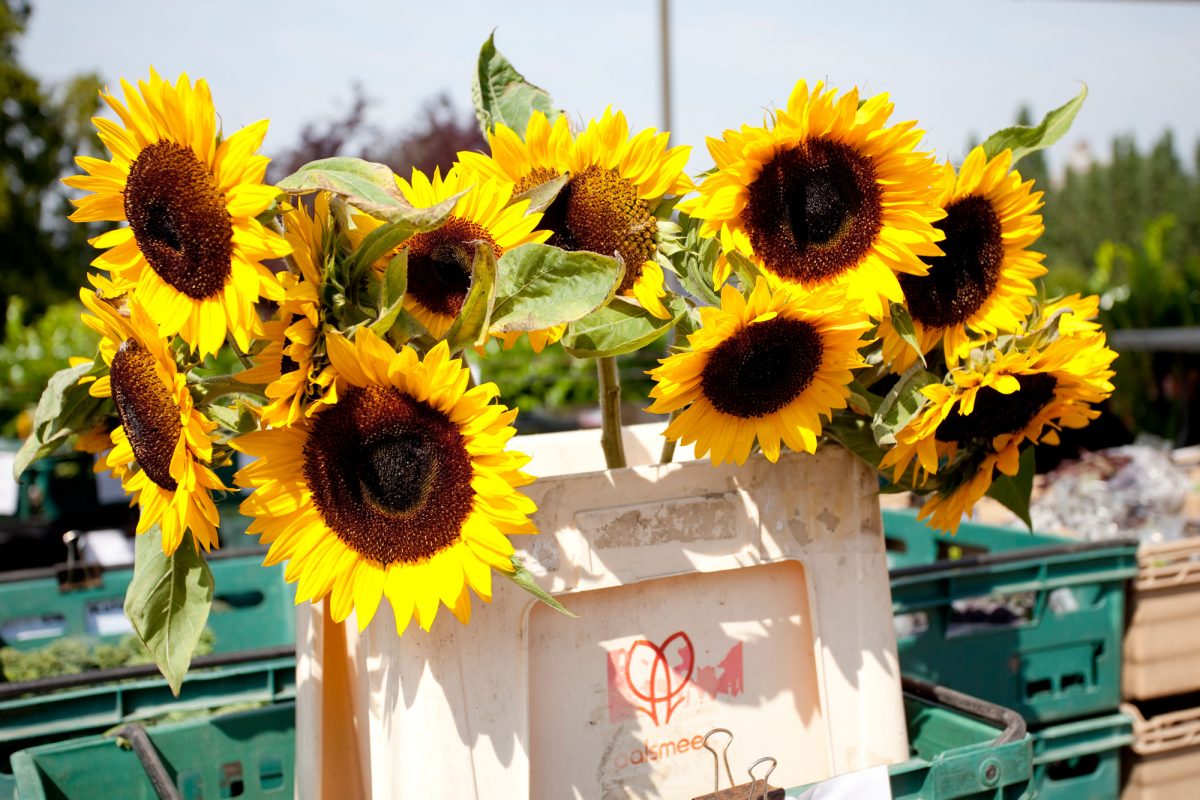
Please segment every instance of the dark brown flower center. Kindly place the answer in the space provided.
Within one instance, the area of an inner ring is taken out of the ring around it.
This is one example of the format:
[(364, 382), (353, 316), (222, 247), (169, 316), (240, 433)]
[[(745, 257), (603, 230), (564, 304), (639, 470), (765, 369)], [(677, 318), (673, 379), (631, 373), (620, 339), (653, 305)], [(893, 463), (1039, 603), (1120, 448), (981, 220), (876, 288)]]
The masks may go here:
[(944, 328), (964, 323), (983, 306), (997, 286), (1004, 258), (1001, 222), (990, 201), (981, 196), (971, 195), (953, 202), (946, 208), (947, 216), (933, 225), (947, 234), (945, 240), (938, 243), (945, 256), (922, 258), (929, 267), (928, 276), (898, 275), (912, 318), (930, 328)]
[(459, 429), (445, 414), (391, 386), (353, 387), (334, 405), (317, 415), (304, 448), (304, 476), (324, 521), (343, 543), (364, 557), (384, 564), (421, 562), (459, 541), (462, 526), (473, 508), (472, 465)]
[(823, 346), (820, 334), (811, 324), (798, 320), (777, 317), (752, 324), (730, 337), (711, 351), (703, 371), (701, 386), (703, 394), (718, 411), (742, 418), (759, 418), (778, 411), (788, 405), (810, 385), (822, 362)]
[(496, 259), (501, 256), (502, 250), (494, 241), (486, 228), (474, 222), (452, 216), (438, 229), (413, 236), (403, 245), (409, 249), (407, 291), (426, 309), (436, 314), (457, 317), (470, 289), (475, 243), (481, 241), (491, 245)]
[(154, 356), (135, 340), (123, 341), (109, 366), (112, 395), (123, 427), (139, 467), (155, 484), (168, 491), (175, 491), (178, 485), (170, 470), (171, 461), (182, 431), (179, 407), (170, 390), (161, 380), (156, 370)]
[(551, 180), (559, 177), (561, 173), (557, 171), (544, 167), (536, 168), (516, 182), (512, 194), (514, 197)]
[(566, 250), (595, 252), (607, 256), (619, 253), (625, 265), (624, 279), (618, 291), (627, 294), (641, 275), (643, 263), (654, 259), (656, 250), (657, 221), (646, 202), (638, 198), (635, 186), (613, 170), (595, 165), (573, 176), (544, 213), (541, 228), (553, 231), (549, 244)]
[(166, 283), (192, 299), (200, 300), (215, 296), (222, 291), (232, 269), (232, 222), (212, 174), (190, 149), (168, 141), (160, 141), (143, 149), (131, 166), (124, 194), (124, 209), (139, 248), (152, 268)]
[(1037, 374), (1016, 376), (1020, 387), (1015, 393), (1003, 394), (990, 387), (984, 387), (977, 393), (974, 407), (970, 415), (962, 415), (954, 411), (938, 426), (934, 437), (939, 441), (965, 444), (973, 440), (989, 441), (996, 436), (1019, 432), (1053, 399), (1057, 381), (1054, 376), (1046, 373)]
[(806, 141), (776, 154), (749, 186), (747, 203), (742, 213), (742, 222), (754, 249), (768, 270), (792, 282), (811, 283), (833, 279), (859, 264), (872, 247), (882, 225), (882, 191), (877, 184), (873, 162), (846, 144), (819, 138)]

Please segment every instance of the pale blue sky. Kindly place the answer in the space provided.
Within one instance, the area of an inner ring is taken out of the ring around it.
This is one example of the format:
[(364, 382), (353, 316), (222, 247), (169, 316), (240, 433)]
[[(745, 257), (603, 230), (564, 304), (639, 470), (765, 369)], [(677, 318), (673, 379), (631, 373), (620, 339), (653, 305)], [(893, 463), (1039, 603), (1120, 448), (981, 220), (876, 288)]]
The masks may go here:
[[(961, 157), (969, 132), (984, 134), (1011, 123), (1017, 107), (1028, 101), (1039, 114), (1071, 97), (1085, 79), (1092, 93), (1069, 138), (1055, 147), (1054, 158), (1061, 164), (1082, 139), (1103, 153), (1114, 134), (1133, 131), (1144, 144), (1171, 125), (1189, 158), (1200, 127), (1200, 104), (1196, 100), (1200, 70), (1200, 4), (1071, 0), (910, 0), (904, 2), (675, 0), (673, 4), (674, 141), (698, 146), (692, 171), (711, 163), (703, 152), (704, 137), (762, 117), (762, 108), (784, 102), (796, 78), (826, 78), (838, 87), (891, 92), (898, 119), (917, 118), (927, 132), (926, 145), (942, 156)], [(81, 70), (95, 70), (110, 81), (143, 76), (151, 63), (171, 78), (180, 71), (208, 79), (227, 131), (263, 117), (272, 119), (266, 151), (283, 150), (294, 142), (301, 123), (345, 106), (351, 84), (359, 80), (375, 103), (372, 121), (391, 130), (403, 125), (425, 98), (445, 89), (465, 108), (477, 48), (495, 26), (498, 45), (531, 80), (550, 90), (559, 104), (578, 117), (597, 115), (608, 102), (625, 110), (636, 128), (659, 124), (658, 0), (605, 0), (601, 3), (372, 1), (341, 4), (313, 1), (208, 0), (141, 2), (130, 0), (35, 0), (34, 17), (20, 56), (33, 73), (52, 81)]]

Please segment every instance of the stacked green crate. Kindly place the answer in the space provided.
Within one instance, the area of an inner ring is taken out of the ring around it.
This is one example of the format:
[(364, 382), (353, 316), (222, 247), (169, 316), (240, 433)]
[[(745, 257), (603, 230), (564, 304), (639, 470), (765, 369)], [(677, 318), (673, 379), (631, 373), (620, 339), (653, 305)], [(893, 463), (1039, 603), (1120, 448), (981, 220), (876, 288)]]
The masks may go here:
[(1089, 542), (964, 522), (956, 536), (942, 536), (916, 520), (914, 512), (884, 511), (884, 529), (892, 565), (893, 610), (897, 617), (897, 644), (902, 670), (1019, 711), (1029, 722), (1034, 734), (1035, 787), (1039, 797), (1116, 798), (1119, 792), (1119, 751), (1131, 736), (1130, 720), (1118, 712), (1126, 583), (1137, 573), (1136, 540)]

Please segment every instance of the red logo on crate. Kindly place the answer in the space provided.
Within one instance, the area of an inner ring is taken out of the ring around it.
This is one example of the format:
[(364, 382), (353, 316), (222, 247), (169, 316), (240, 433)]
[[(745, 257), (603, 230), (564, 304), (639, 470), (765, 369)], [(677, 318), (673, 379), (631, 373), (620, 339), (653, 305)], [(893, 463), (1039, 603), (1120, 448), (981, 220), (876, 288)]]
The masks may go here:
[(641, 638), (627, 648), (610, 651), (607, 655), (607, 668), (610, 723), (619, 723), (636, 717), (639, 711), (657, 726), (668, 724), (678, 708), (700, 705), (723, 695), (733, 698), (743, 692), (743, 644), (736, 642), (716, 665), (698, 667), (693, 642), (686, 632), (677, 631), (658, 644)]

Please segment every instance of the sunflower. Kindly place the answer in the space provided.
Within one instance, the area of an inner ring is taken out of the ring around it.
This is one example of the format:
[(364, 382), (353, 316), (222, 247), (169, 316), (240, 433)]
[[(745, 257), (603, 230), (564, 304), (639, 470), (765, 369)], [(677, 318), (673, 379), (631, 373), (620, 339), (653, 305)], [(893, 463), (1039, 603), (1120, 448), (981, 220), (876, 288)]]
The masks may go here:
[(292, 261), (300, 269), (300, 275), (289, 272), (277, 276), (285, 293), (277, 317), (264, 324), (264, 335), (268, 342), (266, 347), (254, 357), (255, 366), (239, 374), (239, 379), (249, 384), (267, 384), (265, 394), (269, 401), (260, 412), (264, 423), (277, 427), (291, 425), (304, 413), (311, 415), (319, 404), (331, 404), (337, 401), (334, 370), (314, 354), (322, 323), (320, 293), (323, 267), (334, 246), (329, 194), (322, 192), (314, 199), (314, 213), (310, 216), (301, 204), (287, 210), (284, 215), (285, 236), (292, 249)]
[(554, 232), (547, 243), (565, 250), (583, 250), (608, 255), (618, 253), (625, 264), (625, 275), (617, 293), (637, 299), (651, 314), (666, 320), (671, 316), (661, 300), (666, 294), (663, 271), (656, 259), (660, 239), (656, 207), (665, 196), (686, 194), (693, 186), (683, 171), (690, 154), (690, 146), (668, 147), (669, 134), (650, 128), (630, 137), (625, 115), (607, 108), (600, 120), (592, 120), (578, 137), (573, 137), (565, 117), (559, 116), (552, 125), (544, 114), (536, 111), (529, 120), (524, 140), (513, 130), (501, 124), (489, 136), (491, 156), (467, 152), (457, 154), (461, 162), (483, 173), (515, 182), (517, 194), (566, 174), (570, 179), (545, 211), (542, 224)]
[(846, 406), (853, 370), (865, 365), (857, 349), (870, 323), (846, 302), (837, 290), (825, 287), (807, 293), (787, 286), (771, 289), (761, 277), (747, 299), (731, 285), (723, 286), (721, 308), (700, 308), (702, 327), (688, 337), (689, 350), (666, 358), (650, 374), (657, 382), (650, 395), (656, 402), (647, 410), (663, 414), (688, 407), (669, 424), (664, 436), (673, 441), (694, 442), (698, 457), (710, 452), (714, 464), (730, 461), (745, 463), (756, 438), (767, 458), (773, 462), (779, 459), (781, 440), (795, 451), (814, 452), (822, 427), (821, 417)]
[(342, 621), (355, 609), (360, 630), (370, 622), (383, 595), (391, 602), (401, 634), (413, 616), (428, 631), (441, 601), (464, 623), (470, 619), (470, 588), (487, 602), (491, 596), (491, 568), (511, 574), (513, 547), (506, 535), (537, 532), (527, 516), (537, 509), (517, 488), (533, 480), (519, 470), (529, 457), (503, 449), (512, 435), (516, 411), (491, 402), (499, 393), (493, 383), (468, 389), (469, 371), (442, 340), (422, 359), (408, 346), (397, 352), (367, 329), (358, 329), (353, 343), (335, 333), (326, 338), (332, 364), (344, 386), (336, 402), (286, 428), (251, 433), (236, 440), (233, 447), (259, 459), (237, 473), (238, 484), (255, 490), (242, 504), (242, 512), (255, 517), (248, 530), (270, 545), (266, 565), (290, 559), (285, 574), (289, 581), (298, 581), (298, 600), (330, 597), (333, 620)]
[[(943, 165), (941, 180), (936, 188), (938, 203), (947, 216), (934, 224), (947, 237), (939, 244), (945, 255), (923, 259), (929, 267), (928, 275), (901, 274), (899, 278), (922, 355), (942, 341), (946, 364), (955, 365), (978, 343), (975, 338), (990, 339), (1002, 332), (1016, 331), (1033, 309), (1030, 299), (1037, 291), (1032, 281), (1046, 273), (1041, 254), (1026, 249), (1044, 232), (1042, 217), (1035, 213), (1041, 206), (1042, 192), (1032, 192), (1033, 180), (1023, 182), (1019, 173), (1011, 169), (1012, 155), (1008, 149), (989, 160), (979, 146), (967, 156), (957, 175), (949, 163)], [(896, 372), (903, 372), (916, 360), (917, 354), (895, 331), (889, 318), (884, 318), (880, 329), (884, 358)]]
[(284, 295), (275, 277), (260, 261), (288, 254), (286, 241), (255, 219), (273, 203), (279, 191), (262, 183), (269, 158), (255, 154), (265, 135), (268, 123), (263, 120), (221, 140), (209, 88), (203, 79), (192, 85), (185, 74), (172, 86), (151, 69), (149, 82), (140, 82), (137, 89), (122, 80), (125, 103), (106, 91), (100, 95), (117, 115), (122, 124), (100, 117), (92, 119), (113, 159), (77, 158), (77, 164), (89, 174), (64, 178), (66, 185), (93, 193), (72, 202), (79, 208), (69, 217), (76, 222), (128, 221), (130, 226), (117, 228), (90, 241), (105, 251), (92, 264), (113, 273), (115, 279), (135, 285), (141, 302), (166, 338), (179, 333), (202, 357), (217, 352), (228, 332), (244, 352), (261, 327), (253, 305), (261, 297), (280, 301)]
[[(529, 242), (544, 242), (551, 233), (536, 230), (542, 216), (539, 212), (527, 213), (529, 203), (526, 199), (512, 204), (513, 188), (512, 182), (492, 180), (456, 165), (443, 178), (435, 168), (432, 180), (417, 169), (413, 170), (411, 182), (397, 176), (397, 184), (407, 200), (417, 208), (431, 207), (461, 192), (467, 191), (457, 202), (449, 218), (438, 229), (414, 235), (400, 247), (408, 249), (407, 292), (403, 306), (436, 338), (441, 338), (450, 329), (461, 310), (470, 288), (472, 266), (476, 241), (490, 244), (497, 259), (510, 249)], [(355, 245), (381, 222), (365, 215), (355, 215), (356, 231), (351, 235)], [(376, 266), (386, 266), (387, 258)], [(562, 337), (561, 330), (552, 340)]]
[[(105, 463), (141, 508), (136, 532), (141, 534), (157, 523), (161, 528), (163, 550), (168, 556), (174, 553), (190, 529), (196, 547), (207, 550), (217, 546), (218, 513), (211, 497), (211, 490), (227, 490), (211, 469), (215, 423), (196, 410), (184, 375), (178, 371), (168, 340), (159, 337), (158, 328), (134, 294), (124, 300), (124, 309), (83, 289), (79, 295), (90, 313), (82, 315), (83, 322), (101, 335), (100, 352), (110, 371), (90, 384), (90, 395), (113, 398), (121, 424), (111, 432), (111, 449)], [(95, 445), (95, 436), (86, 441)]]
[(725, 131), (723, 139), (707, 141), (716, 169), (698, 186), (700, 195), (680, 207), (703, 222), (700, 233), (720, 239), (723, 255), (715, 266), (714, 283), (720, 286), (732, 271), (724, 255), (735, 251), (750, 258), (776, 280), (808, 287), (832, 283), (844, 286), (850, 298), (876, 319), (881, 317), (888, 301), (900, 302), (904, 297), (895, 273), (924, 275), (928, 270), (921, 258), (942, 254), (936, 244), (943, 236), (932, 224), (946, 215), (934, 202), (929, 189), (937, 177), (937, 166), (928, 154), (914, 151), (923, 135), (912, 122), (885, 125), (894, 107), (883, 93), (860, 103), (857, 88), (840, 97), (819, 82), (812, 90), (801, 79), (791, 93), (785, 110), (775, 112), (773, 124)]
[(959, 519), (991, 486), (994, 467), (1007, 476), (1019, 472), (1020, 447), (1025, 443), (1058, 444), (1060, 428), (1083, 428), (1100, 413), (1092, 407), (1113, 392), (1111, 365), (1117, 354), (1107, 347), (1103, 332), (1058, 337), (1040, 350), (988, 354), (977, 350), (968, 364), (950, 372), (950, 384), (935, 384), (920, 390), (928, 402), (897, 435), (897, 446), (882, 459), (881, 467), (892, 467), (897, 478), (904, 476), (911, 467), (915, 484), (940, 471), (955, 473), (954, 485), (935, 494), (922, 509), (921, 518), (932, 516), (932, 525), (942, 530), (955, 530)]

